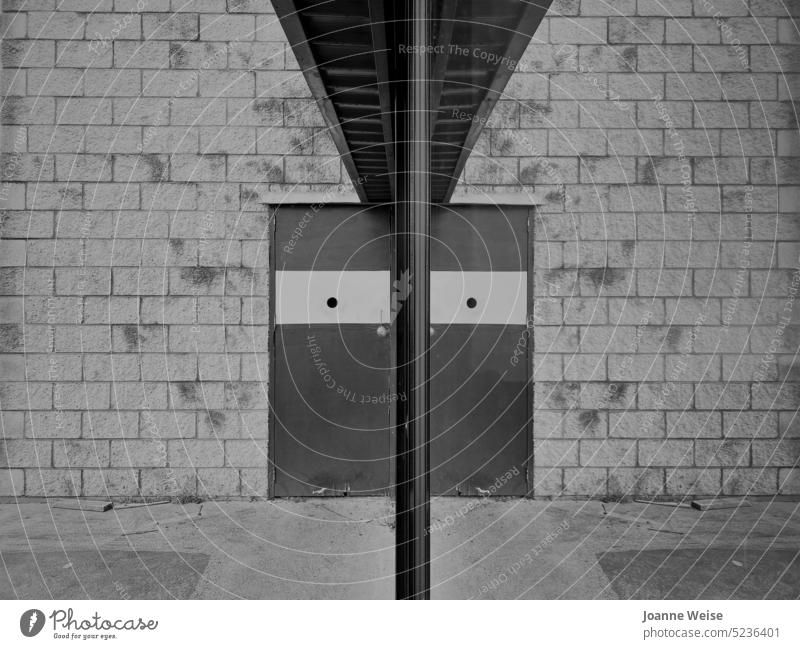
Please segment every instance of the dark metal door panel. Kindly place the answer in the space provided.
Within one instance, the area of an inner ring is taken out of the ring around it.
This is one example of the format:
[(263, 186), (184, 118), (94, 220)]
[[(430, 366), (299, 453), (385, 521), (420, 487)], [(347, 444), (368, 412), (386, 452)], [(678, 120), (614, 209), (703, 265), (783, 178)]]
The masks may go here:
[(431, 400), (433, 405), (431, 416), (431, 491), (436, 495), (521, 495), (526, 493), (525, 473), (528, 450), (528, 405), (527, 372), (524, 362), (513, 366), (509, 361), (520, 334), (516, 328), (493, 325), (452, 325), (440, 336), (434, 336), (432, 362)]
[(511, 206), (500, 207), (488, 205), (451, 205), (437, 207), (433, 212), (431, 227), (431, 271), (503, 271), (524, 272), (528, 271), (528, 246), (527, 221), (529, 209), (525, 207)]
[(390, 471), (389, 409), (395, 399), (388, 389), (389, 349), (386, 339), (376, 336), (375, 328), (356, 325), (289, 325), (279, 327), (276, 333), (276, 375), (275, 428), (276, 496), (321, 495), (374, 495), (388, 492)]
[(276, 213), (274, 277), (271, 300), (274, 326), (272, 415), (273, 496), (370, 495), (387, 493), (390, 487), (391, 431), (391, 410), (397, 397), (390, 388), (392, 340), (387, 328), (378, 329), (390, 319), (390, 270), (389, 209), (356, 205), (347, 207), (303, 206), (282, 208)]
[(389, 270), (391, 254), (390, 229), (390, 212), (387, 206), (367, 206), (363, 205), (335, 206), (304, 205), (279, 208), (276, 214), (275, 236), (276, 248), (276, 269), (281, 270), (356, 271)]
[(513, 352), (526, 337), (527, 317), (530, 307), (528, 247), (528, 207), (444, 206), (435, 211), (432, 222), (431, 267), (432, 304), (431, 379), (431, 492), (442, 495), (524, 495), (528, 492), (527, 475), (531, 454), (531, 390), (527, 352), (520, 360)]

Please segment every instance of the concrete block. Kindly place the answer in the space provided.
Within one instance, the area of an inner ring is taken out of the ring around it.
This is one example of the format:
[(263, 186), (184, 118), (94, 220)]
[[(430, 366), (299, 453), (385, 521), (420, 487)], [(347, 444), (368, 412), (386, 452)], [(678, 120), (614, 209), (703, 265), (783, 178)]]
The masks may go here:
[(83, 472), (83, 483), (82, 496), (118, 497), (139, 495), (139, 478), (138, 471), (127, 469), (85, 470)]
[[(36, 468), (25, 468), (25, 495), (39, 497), (68, 497), (81, 495), (81, 471), (75, 470)], [(13, 486), (17, 487), (16, 480)]]
[(640, 440), (638, 446), (638, 464), (650, 467), (673, 467), (692, 466), (694, 462), (694, 443), (690, 440)]
[(197, 470), (198, 494), (207, 497), (217, 497), (236, 496), (240, 495), (240, 478), (238, 469), (210, 469), (202, 468)]
[(580, 462), (582, 466), (602, 467), (636, 466), (636, 440), (593, 440), (585, 439), (580, 441)]

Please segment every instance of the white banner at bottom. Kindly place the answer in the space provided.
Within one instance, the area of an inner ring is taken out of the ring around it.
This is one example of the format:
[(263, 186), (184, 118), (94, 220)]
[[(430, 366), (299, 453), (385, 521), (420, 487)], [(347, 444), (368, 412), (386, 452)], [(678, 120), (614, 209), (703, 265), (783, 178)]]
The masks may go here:
[(175, 647), (317, 646), (326, 649), (436, 647), (496, 647), (513, 642), (515, 647), (577, 646), (596, 647), (793, 647), (800, 647), (800, 603), (793, 601), (454, 601), (426, 602), (352, 601), (9, 601), (0, 601), (0, 644), (5, 647), (52, 646)]

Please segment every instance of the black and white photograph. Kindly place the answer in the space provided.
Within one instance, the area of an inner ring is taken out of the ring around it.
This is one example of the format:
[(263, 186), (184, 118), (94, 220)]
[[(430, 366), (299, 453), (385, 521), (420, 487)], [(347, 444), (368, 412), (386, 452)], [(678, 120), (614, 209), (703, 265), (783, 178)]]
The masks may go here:
[(284, 643), (334, 648), (504, 645), (792, 647), (800, 643), (800, 0), (2, 0), (0, 98), (0, 646), (101, 643), (119, 647)]

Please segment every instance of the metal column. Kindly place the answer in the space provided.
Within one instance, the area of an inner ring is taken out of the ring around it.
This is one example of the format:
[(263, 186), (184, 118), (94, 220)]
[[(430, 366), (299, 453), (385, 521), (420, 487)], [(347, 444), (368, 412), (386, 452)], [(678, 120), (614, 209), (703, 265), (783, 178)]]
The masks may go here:
[(431, 183), (431, 131), (430, 108), (432, 56), (428, 48), (432, 43), (432, 3), (428, 0), (403, 0), (401, 20), (405, 43), (412, 53), (397, 58), (402, 80), (398, 85), (397, 188), (396, 256), (398, 272), (410, 278), (410, 291), (397, 317), (398, 349), (398, 393), (406, 395), (406, 401), (399, 401), (397, 436), (396, 599), (429, 599), (430, 568), (429, 377), (430, 307), (429, 246)]

